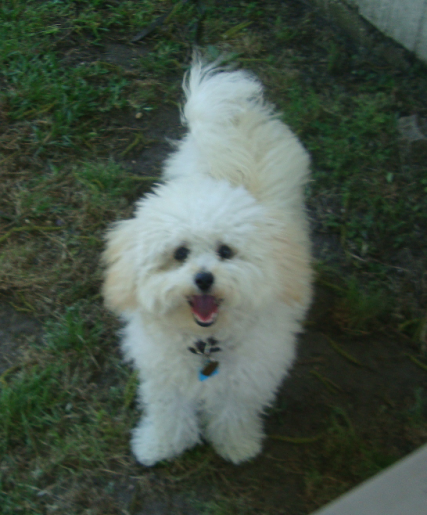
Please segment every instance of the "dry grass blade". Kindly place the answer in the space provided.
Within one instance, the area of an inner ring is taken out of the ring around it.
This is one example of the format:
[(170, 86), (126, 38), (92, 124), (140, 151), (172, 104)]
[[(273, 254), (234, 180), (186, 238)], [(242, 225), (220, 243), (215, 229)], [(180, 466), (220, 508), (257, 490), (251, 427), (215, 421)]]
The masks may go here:
[(342, 388), (335, 383), (333, 381), (314, 370), (310, 370), (310, 374), (314, 375), (325, 387), (327, 389), (332, 393), (337, 393), (337, 391), (342, 391)]
[(407, 355), (412, 362), (422, 369), (426, 371), (427, 371), (427, 364), (426, 364), (422, 362), (412, 355), (407, 353), (406, 355)]
[(298, 445), (301, 444), (301, 445), (308, 444), (316, 442), (320, 440), (325, 436), (324, 434), (320, 434), (310, 437), (291, 437), (283, 435), (273, 434), (271, 434), (267, 437), (276, 440), (283, 441), (287, 443)]
[(329, 337), (326, 335), (324, 335), (334, 350), (346, 359), (352, 363), (358, 366), (363, 366), (362, 363), (346, 351)]

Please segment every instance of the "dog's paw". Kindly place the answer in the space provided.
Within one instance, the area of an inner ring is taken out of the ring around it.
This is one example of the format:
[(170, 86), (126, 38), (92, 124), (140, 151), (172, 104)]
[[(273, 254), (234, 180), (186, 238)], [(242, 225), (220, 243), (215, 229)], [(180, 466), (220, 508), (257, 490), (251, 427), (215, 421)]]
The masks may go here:
[(252, 459), (260, 453), (262, 449), (262, 440), (260, 437), (256, 438), (247, 438), (243, 436), (237, 440), (224, 442), (212, 441), (212, 443), (217, 453), (226, 460), (235, 464), (239, 464), (245, 461)]
[(148, 467), (155, 465), (159, 461), (172, 459), (180, 454), (185, 450), (196, 445), (199, 441), (199, 437), (198, 433), (193, 431), (183, 431), (177, 435), (176, 426), (172, 423), (169, 428), (164, 425), (160, 428), (148, 420), (143, 420), (133, 431), (131, 442), (131, 449), (138, 462)]
[(262, 443), (264, 436), (261, 419), (257, 413), (250, 413), (240, 410), (235, 405), (234, 408), (210, 418), (205, 427), (207, 439), (211, 442), (217, 453), (225, 459), (236, 464), (252, 459), (262, 451)]
[(169, 453), (159, 445), (159, 442), (154, 440), (150, 435), (147, 435), (147, 431), (138, 427), (133, 431), (133, 435), (131, 441), (131, 449), (137, 461), (144, 466), (150, 467), (154, 465), (158, 462), (169, 457)]

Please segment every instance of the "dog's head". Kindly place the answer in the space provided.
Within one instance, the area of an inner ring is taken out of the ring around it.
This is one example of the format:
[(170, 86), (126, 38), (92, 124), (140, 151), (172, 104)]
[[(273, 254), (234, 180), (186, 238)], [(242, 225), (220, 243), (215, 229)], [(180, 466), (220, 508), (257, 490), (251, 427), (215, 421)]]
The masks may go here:
[(292, 227), (288, 230), (273, 217), (242, 187), (234, 187), (223, 181), (204, 178), (197, 180), (172, 182), (162, 186), (139, 202), (134, 218), (116, 224), (107, 235), (107, 248), (104, 254), (106, 269), (104, 292), (107, 306), (121, 314), (139, 311), (182, 330), (194, 329), (198, 327), (227, 327), (233, 320), (252, 316), (265, 302), (280, 298), (289, 303), (298, 302), (301, 292), (299, 267), (309, 267), (301, 258), (299, 247), (290, 237)]

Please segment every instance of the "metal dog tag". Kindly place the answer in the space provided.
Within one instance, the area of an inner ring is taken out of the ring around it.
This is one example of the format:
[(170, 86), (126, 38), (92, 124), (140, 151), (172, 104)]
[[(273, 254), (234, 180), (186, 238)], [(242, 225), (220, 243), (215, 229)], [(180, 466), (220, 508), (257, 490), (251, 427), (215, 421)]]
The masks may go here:
[(213, 360), (209, 360), (200, 371), (199, 374), (199, 378), (202, 382), (203, 381), (214, 375), (218, 374), (218, 365), (219, 365), (218, 361)]

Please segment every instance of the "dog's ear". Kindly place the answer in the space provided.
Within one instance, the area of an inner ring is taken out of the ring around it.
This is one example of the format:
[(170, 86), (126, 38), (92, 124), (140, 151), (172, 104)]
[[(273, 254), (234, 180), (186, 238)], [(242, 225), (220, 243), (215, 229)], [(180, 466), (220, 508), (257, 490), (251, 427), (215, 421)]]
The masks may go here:
[(106, 240), (107, 244), (106, 249), (102, 256), (102, 262), (105, 267), (105, 279), (103, 287), (103, 294), (106, 306), (113, 311), (119, 314), (135, 309), (137, 305), (136, 294), (136, 239), (137, 223), (135, 219), (118, 222), (107, 234)]

